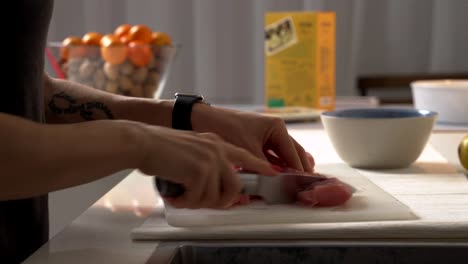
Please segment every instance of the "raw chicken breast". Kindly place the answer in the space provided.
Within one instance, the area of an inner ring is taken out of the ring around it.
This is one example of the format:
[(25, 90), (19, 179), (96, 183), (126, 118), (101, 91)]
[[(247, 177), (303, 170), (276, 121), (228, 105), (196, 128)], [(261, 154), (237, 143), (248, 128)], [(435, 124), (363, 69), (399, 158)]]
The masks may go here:
[(304, 190), (297, 192), (296, 197), (296, 201), (300, 204), (308, 206), (333, 206), (342, 205), (352, 197), (354, 190), (351, 186), (342, 182), (335, 178), (328, 178), (328, 179), (318, 182), (312, 184)]
[(309, 177), (305, 178), (301, 177), (300, 178), (292, 176), (291, 178), (285, 177), (283, 184), (290, 196), (295, 198), (295, 201), (299, 204), (307, 206), (335, 206), (343, 204), (351, 198), (354, 191), (354, 188), (336, 178), (331, 177), (331, 178), (325, 176), (317, 173), (305, 173), (289, 168), (283, 168), (281, 172), (291, 173), (304, 175)]
[[(347, 202), (352, 196), (355, 190), (353, 187), (343, 182), (336, 178), (330, 177), (331, 178), (315, 173), (304, 173), (291, 168), (274, 165), (275, 169), (283, 173), (301, 174), (310, 177), (294, 177), (294, 174), (290, 178), (285, 176), (283, 185), (290, 197), (294, 198), (297, 204), (305, 206), (321, 207), (342, 205)], [(235, 201), (234, 205), (245, 205), (250, 203), (251, 199), (261, 199), (261, 197), (252, 197), (248, 195), (240, 195), (237, 201)]]

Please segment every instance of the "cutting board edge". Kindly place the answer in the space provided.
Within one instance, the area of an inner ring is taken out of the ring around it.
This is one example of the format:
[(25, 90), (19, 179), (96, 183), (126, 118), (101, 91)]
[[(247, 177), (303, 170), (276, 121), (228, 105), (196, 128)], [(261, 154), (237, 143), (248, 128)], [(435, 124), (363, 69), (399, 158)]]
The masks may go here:
[[(367, 222), (398, 221), (402, 221), (421, 220), (422, 218), (418, 215), (411, 211), (409, 211), (404, 214), (400, 211), (400, 215), (395, 215), (391, 213), (385, 214), (380, 215), (380, 217), (374, 217), (373, 219), (363, 218), (359, 216), (349, 217), (345, 219), (340, 220), (328, 221), (321, 218), (310, 219), (300, 218), (296, 218), (296, 220), (292, 220), (289, 218), (277, 218), (277, 221), (268, 221), (268, 224), (321, 224), (344, 223), (354, 223), (358, 222), (362, 223)], [(231, 218), (227, 219), (212, 220), (211, 225), (220, 226), (234, 226), (253, 225), (258, 224), (258, 221), (254, 222), (252, 221), (242, 220), (243, 218)], [(193, 219), (195, 224), (188, 224), (184, 221), (179, 221), (177, 216), (166, 216), (166, 220), (169, 226), (179, 228), (202, 227), (207, 226), (198, 219)]]
[(131, 238), (135, 240), (229, 240), (296, 240), (300, 239), (317, 240), (344, 240), (348, 239), (359, 240), (374, 239), (384, 240), (397, 239), (412, 240), (425, 239), (441, 240), (448, 239), (462, 239), (468, 241), (468, 221), (451, 225), (446, 223), (426, 221), (404, 221), (400, 222), (390, 221), (386, 227), (372, 222), (360, 223), (354, 223), (358, 226), (336, 227), (332, 225), (321, 226), (314, 229), (309, 226), (305, 227), (285, 228), (271, 226), (263, 227), (247, 226), (240, 230), (231, 229), (220, 231), (222, 227), (212, 228), (178, 228), (162, 225), (157, 227), (153, 226), (144, 226), (133, 229), (131, 233)]

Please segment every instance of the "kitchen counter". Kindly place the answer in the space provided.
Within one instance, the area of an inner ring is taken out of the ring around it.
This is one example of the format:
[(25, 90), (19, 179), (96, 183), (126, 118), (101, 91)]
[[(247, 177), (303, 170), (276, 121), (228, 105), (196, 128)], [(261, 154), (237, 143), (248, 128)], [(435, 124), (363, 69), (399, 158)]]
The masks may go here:
[[(36, 263), (156, 263), (159, 241), (131, 241), (130, 234), (132, 229), (141, 225), (150, 214), (159, 214), (163, 220), (163, 203), (153, 190), (153, 183), (152, 178), (144, 175), (137, 171), (133, 171), (125, 178), (98, 200), (88, 209), (42, 247), (25, 262), (29, 264)], [(321, 163), (340, 160), (331, 146), (321, 126), (316, 123), (301, 123), (299, 124), (290, 124), (288, 128), (291, 135), (297, 139), (316, 159), (316, 163)], [(456, 148), (461, 139), (468, 131), (435, 131), (431, 136), (429, 144), (451, 164), (459, 170), (461, 170), (456, 152)], [(365, 243), (365, 240), (359, 241), (347, 241), (338, 239), (334, 241), (309, 240), (308, 243), (317, 244), (328, 244), (341, 243), (354, 244)], [(446, 242), (426, 241), (431, 244), (468, 245), (468, 238)], [(379, 241), (373, 240), (373, 244), (381, 243), (386, 244), (411, 243), (410, 241), (386, 240)], [(425, 241), (419, 241), (415, 243), (425, 243)]]

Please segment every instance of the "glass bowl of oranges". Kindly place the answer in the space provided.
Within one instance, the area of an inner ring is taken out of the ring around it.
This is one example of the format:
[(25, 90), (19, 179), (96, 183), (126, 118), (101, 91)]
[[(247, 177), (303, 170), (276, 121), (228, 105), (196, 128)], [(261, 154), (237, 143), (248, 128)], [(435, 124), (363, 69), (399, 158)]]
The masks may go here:
[(81, 83), (97, 89), (116, 94), (135, 97), (160, 98), (163, 90), (178, 48), (173, 44), (170, 36), (164, 32), (152, 31), (147, 25), (139, 25), (121, 24), (112, 33), (104, 34), (97, 32), (89, 32), (81, 36), (70, 36), (59, 42), (50, 42), (46, 51), (47, 60), (52, 64), (57, 77)]

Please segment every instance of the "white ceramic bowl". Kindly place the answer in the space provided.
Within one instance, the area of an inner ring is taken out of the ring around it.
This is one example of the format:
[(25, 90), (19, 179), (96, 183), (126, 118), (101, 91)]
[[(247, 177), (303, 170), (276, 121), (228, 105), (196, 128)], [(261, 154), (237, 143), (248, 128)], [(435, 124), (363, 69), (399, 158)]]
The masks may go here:
[(411, 83), (411, 86), (414, 103), (414, 107), (418, 109), (424, 109), (436, 111), (439, 115), (436, 121), (440, 123), (463, 124), (468, 124), (468, 80), (419, 80)]
[(328, 111), (321, 114), (321, 119), (325, 129), (336, 151), (343, 161), (352, 167), (370, 169), (391, 169), (408, 167), (417, 160), (426, 145), (437, 117), (437, 113), (432, 111), (401, 108), (367, 108), (365, 109), (351, 109), (332, 111)]

